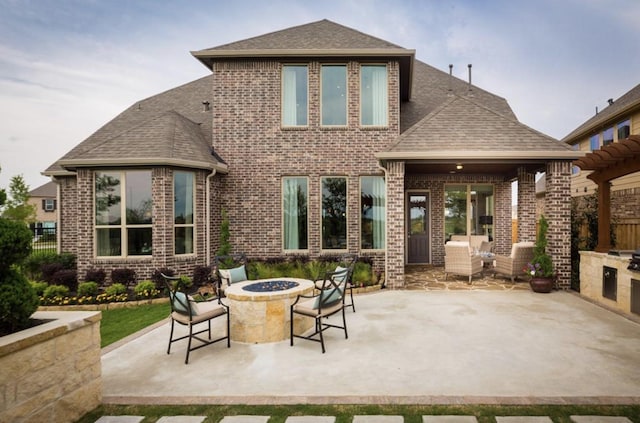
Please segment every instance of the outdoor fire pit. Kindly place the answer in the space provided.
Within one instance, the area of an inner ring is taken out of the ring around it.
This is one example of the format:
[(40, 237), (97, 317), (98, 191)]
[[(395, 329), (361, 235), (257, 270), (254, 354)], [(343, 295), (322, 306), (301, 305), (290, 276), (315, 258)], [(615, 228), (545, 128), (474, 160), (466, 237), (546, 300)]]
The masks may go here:
[[(233, 284), (226, 289), (225, 293), (230, 310), (230, 336), (232, 341), (250, 343), (263, 343), (283, 341), (290, 338), (290, 306), (296, 299), (299, 294), (312, 294), (314, 287), (313, 281), (293, 278), (275, 278), (269, 279), (248, 281)], [(295, 317), (294, 323), (296, 333), (301, 333), (311, 328), (314, 320)]]

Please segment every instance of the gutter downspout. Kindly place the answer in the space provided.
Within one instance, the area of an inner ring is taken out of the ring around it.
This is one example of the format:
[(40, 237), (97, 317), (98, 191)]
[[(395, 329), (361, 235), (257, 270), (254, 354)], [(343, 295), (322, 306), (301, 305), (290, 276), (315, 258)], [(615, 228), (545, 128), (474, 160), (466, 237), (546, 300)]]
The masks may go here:
[(207, 266), (211, 266), (211, 232), (210, 234), (211, 226), (211, 210), (210, 206), (211, 200), (211, 179), (217, 172), (215, 167), (210, 174), (206, 176), (205, 193), (205, 213), (206, 249), (206, 260), (205, 262)]
[[(383, 171), (385, 180), (385, 199), (386, 203), (385, 210), (385, 232), (389, 231), (388, 230), (388, 189), (387, 185), (388, 179), (387, 171), (386, 167), (382, 166), (378, 160), (378, 167)], [(386, 287), (388, 275), (388, 240), (389, 238), (388, 233), (385, 233), (385, 252), (384, 275), (384, 281), (383, 286)]]

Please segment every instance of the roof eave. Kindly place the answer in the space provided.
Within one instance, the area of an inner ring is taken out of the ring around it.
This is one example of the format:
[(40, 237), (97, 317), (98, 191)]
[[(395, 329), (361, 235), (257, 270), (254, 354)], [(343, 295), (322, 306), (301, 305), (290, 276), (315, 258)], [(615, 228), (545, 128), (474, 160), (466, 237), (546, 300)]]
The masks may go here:
[(442, 161), (447, 160), (451, 161), (462, 160), (482, 160), (493, 161), (498, 160), (502, 161), (511, 160), (575, 160), (585, 156), (586, 152), (580, 151), (529, 151), (525, 152), (517, 151), (473, 151), (469, 150), (461, 151), (444, 151), (416, 152), (380, 152), (375, 154), (375, 157), (380, 160), (431, 160)]
[(58, 161), (58, 165), (68, 169), (99, 167), (123, 167), (146, 166), (172, 166), (186, 168), (213, 170), (222, 173), (228, 173), (228, 165), (221, 163), (213, 163), (200, 161), (181, 159), (173, 159), (151, 158), (142, 159), (138, 158), (127, 158), (123, 159), (64, 159)]
[[(561, 140), (563, 142), (571, 145), (580, 141), (585, 137), (590, 135), (597, 130), (598, 132), (604, 127), (615, 123), (625, 115), (628, 114), (636, 109), (640, 108), (640, 99), (639, 99), (629, 104), (612, 114), (603, 121), (597, 121), (574, 134), (572, 132)], [(606, 113), (606, 110), (605, 110), (599, 113)]]

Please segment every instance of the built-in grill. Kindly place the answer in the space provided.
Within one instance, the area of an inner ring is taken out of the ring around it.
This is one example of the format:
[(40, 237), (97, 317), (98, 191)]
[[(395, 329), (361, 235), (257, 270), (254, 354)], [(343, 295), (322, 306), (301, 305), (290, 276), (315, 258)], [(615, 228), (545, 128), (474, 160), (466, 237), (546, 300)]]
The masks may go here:
[(629, 270), (636, 271), (640, 272), (640, 247), (633, 252), (631, 257), (630, 262), (627, 268)]

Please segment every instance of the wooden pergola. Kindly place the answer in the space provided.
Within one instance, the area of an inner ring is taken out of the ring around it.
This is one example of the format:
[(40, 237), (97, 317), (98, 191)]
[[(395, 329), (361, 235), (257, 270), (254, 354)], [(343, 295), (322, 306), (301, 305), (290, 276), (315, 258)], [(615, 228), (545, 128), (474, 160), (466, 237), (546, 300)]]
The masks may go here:
[(578, 166), (583, 170), (593, 170), (587, 177), (596, 183), (598, 187), (598, 243), (594, 251), (601, 252), (607, 252), (611, 249), (610, 224), (611, 217), (610, 202), (610, 181), (629, 174), (640, 171), (640, 135), (632, 135), (625, 139), (612, 143), (590, 153), (575, 161), (574, 165)]

